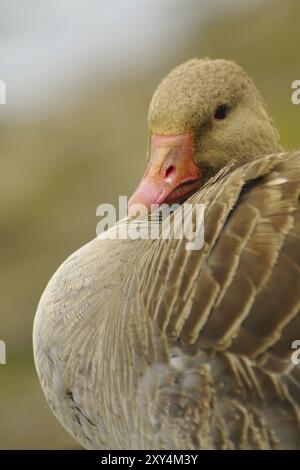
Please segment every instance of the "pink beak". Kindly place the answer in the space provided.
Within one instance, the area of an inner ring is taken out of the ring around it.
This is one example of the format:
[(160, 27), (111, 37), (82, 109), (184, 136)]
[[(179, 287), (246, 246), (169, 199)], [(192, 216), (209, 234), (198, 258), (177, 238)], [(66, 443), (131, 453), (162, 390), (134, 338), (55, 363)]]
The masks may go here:
[[(174, 203), (180, 201), (200, 187), (200, 179), (202, 175), (202, 170), (194, 163), (193, 156), (192, 137), (190, 133), (186, 134), (170, 135), (160, 135), (154, 134), (151, 136), (150, 149), (150, 156), (148, 166), (141, 182), (129, 201), (128, 207), (130, 216), (134, 215), (138, 209), (139, 213), (151, 211), (151, 204), (159, 205), (163, 203)], [(145, 209), (141, 210), (141, 205)]]

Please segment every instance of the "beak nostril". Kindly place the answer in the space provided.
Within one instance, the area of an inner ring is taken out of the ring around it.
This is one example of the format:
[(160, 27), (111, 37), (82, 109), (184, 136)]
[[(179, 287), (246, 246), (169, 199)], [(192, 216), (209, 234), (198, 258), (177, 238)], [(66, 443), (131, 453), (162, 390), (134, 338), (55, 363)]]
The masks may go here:
[(171, 174), (175, 172), (175, 167), (174, 165), (170, 165), (167, 169), (165, 173), (165, 178), (169, 177)]

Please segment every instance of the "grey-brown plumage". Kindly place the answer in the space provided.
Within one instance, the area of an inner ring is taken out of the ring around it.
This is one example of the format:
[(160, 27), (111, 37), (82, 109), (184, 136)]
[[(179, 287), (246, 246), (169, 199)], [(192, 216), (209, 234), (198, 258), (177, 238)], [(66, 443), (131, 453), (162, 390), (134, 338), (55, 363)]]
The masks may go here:
[[(300, 448), (300, 371), (291, 361), (291, 343), (300, 337), (300, 204), (300, 152), (284, 153), (279, 151), (276, 133), (253, 84), (237, 66), (227, 61), (191, 61), (171, 73), (171, 80), (180, 77), (177, 82), (178, 114), (166, 79), (156, 93), (150, 108), (150, 132), (165, 133), (173, 119), (174, 128), (169, 133), (193, 129), (197, 160), (216, 175), (188, 199), (191, 204), (205, 204), (205, 243), (203, 249), (192, 251), (185, 250), (186, 240), (111, 240), (107, 233), (90, 242), (68, 258), (53, 276), (41, 298), (34, 326), (34, 348), (37, 370), (48, 402), (59, 420), (84, 447), (103, 449), (129, 448), (154, 449), (247, 449)], [(208, 126), (209, 109), (215, 109), (215, 100), (232, 99), (232, 114), (227, 121)], [(205, 76), (198, 82), (198, 111), (188, 115), (189, 103), (193, 98), (191, 90), (195, 89), (202, 70), (211, 86), (206, 89)], [(227, 153), (222, 165), (208, 147), (217, 148), (222, 140)], [(240, 164), (233, 168), (227, 164), (233, 156)], [(244, 105), (248, 120), (239, 120)], [(235, 125), (252, 129), (240, 134)], [(205, 121), (204, 143), (199, 142)], [(207, 111), (201, 114), (201, 102)], [(232, 135), (240, 135), (235, 144)], [(128, 223), (126, 219), (118, 223), (123, 226)], [(159, 109), (165, 109), (162, 120)]]

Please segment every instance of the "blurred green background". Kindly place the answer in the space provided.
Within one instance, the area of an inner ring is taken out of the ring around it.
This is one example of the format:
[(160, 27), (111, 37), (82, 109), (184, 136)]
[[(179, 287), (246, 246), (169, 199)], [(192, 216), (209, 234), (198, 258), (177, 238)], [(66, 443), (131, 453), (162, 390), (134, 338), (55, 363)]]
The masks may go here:
[(0, 229), (1, 245), (0, 283), (1, 289), (0, 337), (7, 344), (7, 365), (0, 365), (0, 448), (79, 448), (51, 414), (41, 391), (33, 365), (31, 334), (34, 315), (40, 297), (53, 272), (68, 255), (95, 236), (97, 205), (104, 202), (117, 203), (119, 194), (132, 194), (144, 169), (147, 131), (147, 108), (156, 85), (173, 66), (192, 57), (222, 57), (236, 60), (254, 78), (266, 101), (282, 137), (282, 144), (290, 150), (300, 145), (300, 107), (291, 104), (291, 83), (300, 77), (300, 2), (296, 0), (237, 1), (219, 0), (126, 0), (119, 2), (64, 0), (57, 2), (28, 0), (25, 7), (13, 0), (0, 0), (0, 79), (5, 80), (7, 89), (7, 104), (0, 106)]

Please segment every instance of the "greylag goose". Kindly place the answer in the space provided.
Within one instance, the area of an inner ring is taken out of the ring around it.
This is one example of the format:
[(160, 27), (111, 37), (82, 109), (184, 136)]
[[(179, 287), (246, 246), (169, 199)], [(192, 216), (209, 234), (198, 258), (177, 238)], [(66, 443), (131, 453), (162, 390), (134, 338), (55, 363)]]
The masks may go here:
[[(197, 250), (186, 250), (186, 239), (112, 239), (106, 231), (74, 253), (61, 265), (48, 284), (40, 300), (34, 324), (33, 338), (35, 362), (40, 381), (47, 400), (57, 418), (82, 446), (89, 449), (247, 449), (300, 448), (300, 368), (292, 362), (292, 342), (300, 337), (300, 217), (299, 202), (300, 180), (300, 152), (284, 153), (278, 143), (278, 133), (253, 82), (239, 66), (226, 60), (193, 59), (179, 66), (169, 73), (154, 93), (149, 112), (148, 166), (144, 178), (129, 203), (130, 208), (141, 202), (149, 212), (139, 217), (150, 217), (152, 203), (190, 202), (193, 209), (199, 202), (205, 206), (204, 246)], [(132, 214), (118, 223), (122, 228), (138, 215)], [(169, 216), (172, 224), (176, 224), (175, 213)]]

